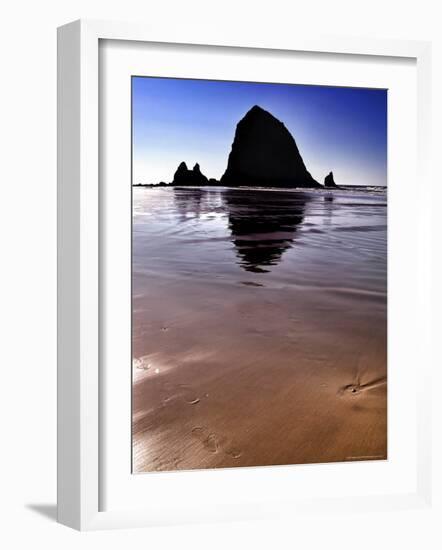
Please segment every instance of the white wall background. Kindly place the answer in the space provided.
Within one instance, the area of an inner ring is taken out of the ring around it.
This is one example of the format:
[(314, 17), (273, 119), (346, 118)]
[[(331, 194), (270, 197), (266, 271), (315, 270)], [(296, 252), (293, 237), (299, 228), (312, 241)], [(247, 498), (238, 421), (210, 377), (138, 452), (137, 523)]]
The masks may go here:
[[(0, 234), (1, 238), (0, 301), (1, 342), (0, 347), (0, 493), (0, 545), (5, 548), (96, 548), (98, 544), (112, 548), (214, 548), (274, 548), (331, 549), (440, 548), (442, 544), (440, 489), (433, 510), (372, 515), (332, 516), (294, 518), (291, 523), (270, 522), (227, 524), (80, 534), (58, 525), (50, 518), (55, 516), (56, 296), (56, 27), (79, 17), (142, 21), (167, 31), (185, 25), (190, 32), (201, 28), (218, 35), (225, 29), (252, 37), (266, 35), (269, 42), (280, 33), (292, 35), (299, 29), (313, 33), (359, 35), (393, 38), (433, 40), (434, 159), (440, 158), (441, 145), (437, 129), (442, 121), (440, 103), (442, 96), (442, 44), (440, 3), (436, 0), (402, 1), (372, 0), (274, 0), (263, 2), (256, 0), (165, 0), (158, 2), (143, 0), (74, 0), (50, 1), (17, 0), (2, 4), (0, 84), (0, 172)], [(442, 464), (439, 387), (434, 383), (435, 412), (440, 423), (434, 428), (437, 466)], [(439, 188), (432, 212), (438, 215), (442, 194)], [(440, 232), (433, 222), (438, 250), (442, 250)], [(440, 261), (435, 267), (435, 281), (442, 281)], [(435, 186), (442, 187), (438, 170), (434, 170)], [(434, 482), (441, 488), (441, 475), (436, 469)]]

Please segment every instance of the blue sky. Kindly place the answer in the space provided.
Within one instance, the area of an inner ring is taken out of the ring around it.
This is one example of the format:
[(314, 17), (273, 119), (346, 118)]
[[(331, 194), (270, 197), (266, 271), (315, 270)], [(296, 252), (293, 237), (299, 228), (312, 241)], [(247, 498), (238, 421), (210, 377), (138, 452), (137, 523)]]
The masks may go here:
[(198, 161), (203, 174), (219, 179), (225, 170), (237, 123), (253, 105), (258, 104), (284, 123), (294, 137), (307, 168), (320, 183), (331, 169), (338, 184), (349, 185), (387, 185), (387, 90), (282, 84), (252, 83), (142, 77), (132, 77), (133, 146), (133, 183), (147, 183), (170, 182), (179, 163), (184, 160), (190, 168)]

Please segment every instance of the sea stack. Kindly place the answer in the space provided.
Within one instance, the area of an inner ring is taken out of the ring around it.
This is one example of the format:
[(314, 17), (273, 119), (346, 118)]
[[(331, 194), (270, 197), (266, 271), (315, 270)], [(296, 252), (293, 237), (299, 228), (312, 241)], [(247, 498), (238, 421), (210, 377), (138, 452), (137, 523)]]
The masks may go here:
[(203, 186), (208, 184), (208, 178), (201, 173), (200, 166), (197, 162), (192, 170), (188, 169), (188, 168), (185, 162), (181, 162), (176, 171), (174, 175), (174, 179), (171, 185), (178, 186), (184, 186), (188, 185), (193, 186)]
[(227, 168), (221, 179), (221, 184), (229, 186), (299, 187), (320, 187), (307, 170), (294, 139), (284, 124), (267, 111), (256, 105), (246, 113), (237, 125), (231, 151), (229, 155)]
[(336, 188), (337, 186), (334, 180), (333, 172), (332, 171), (325, 177), (324, 182), (324, 186), (328, 188)]

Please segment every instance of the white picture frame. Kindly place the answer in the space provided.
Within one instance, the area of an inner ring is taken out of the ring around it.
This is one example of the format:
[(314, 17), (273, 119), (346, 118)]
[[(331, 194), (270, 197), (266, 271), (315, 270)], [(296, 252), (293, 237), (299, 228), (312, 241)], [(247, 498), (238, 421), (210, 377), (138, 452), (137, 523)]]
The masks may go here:
[(135, 24), (94, 21), (76, 21), (60, 28), (58, 32), (58, 342), (58, 522), (82, 530), (124, 527), (135, 527), (182, 522), (260, 517), (274, 515), (359, 509), (365, 511), (409, 507), (428, 506), (431, 500), (431, 460), (430, 403), (425, 388), (430, 386), (431, 367), (434, 359), (431, 353), (430, 250), (424, 244), (430, 241), (430, 226), (423, 206), (418, 209), (421, 253), (419, 257), (419, 310), (426, 353), (416, 385), (417, 413), (417, 482), (415, 491), (366, 496), (304, 499), (302, 504), (288, 501), (262, 503), (265, 499), (251, 503), (240, 511), (233, 506), (230, 515), (213, 503), (203, 503), (200, 510), (189, 509), (189, 514), (161, 509), (156, 513), (144, 508), (103, 511), (100, 503), (101, 463), (100, 403), (102, 366), (100, 362), (101, 319), (100, 314), (101, 288), (100, 182), (99, 167), (100, 142), (99, 123), (99, 45), (101, 40), (207, 46), (241, 51), (270, 49), (275, 52), (295, 51), (355, 56), (376, 56), (394, 58), (412, 58), (416, 63), (418, 89), (417, 94), (417, 156), (421, 190), (420, 203), (431, 202), (431, 185), (428, 170), (430, 103), (430, 43), (349, 38), (306, 38), (298, 36), (269, 45), (264, 40), (252, 43), (245, 40), (221, 41), (211, 44), (202, 39), (186, 36), (186, 32), (169, 36), (157, 36), (153, 29)]

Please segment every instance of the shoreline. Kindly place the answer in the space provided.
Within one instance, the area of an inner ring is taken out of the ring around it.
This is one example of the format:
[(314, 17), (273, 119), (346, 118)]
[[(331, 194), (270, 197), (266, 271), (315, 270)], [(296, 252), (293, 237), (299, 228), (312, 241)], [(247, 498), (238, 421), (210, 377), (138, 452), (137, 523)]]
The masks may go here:
[(261, 191), (280, 191), (313, 192), (320, 191), (318, 192), (349, 191), (362, 191), (387, 192), (387, 186), (343, 185), (332, 187), (280, 187), (238, 186), (208, 185), (178, 185), (168, 184), (164, 185), (156, 184), (132, 184), (131, 188), (164, 189), (196, 189), (233, 190), (245, 190), (250, 191), (254, 190)]

